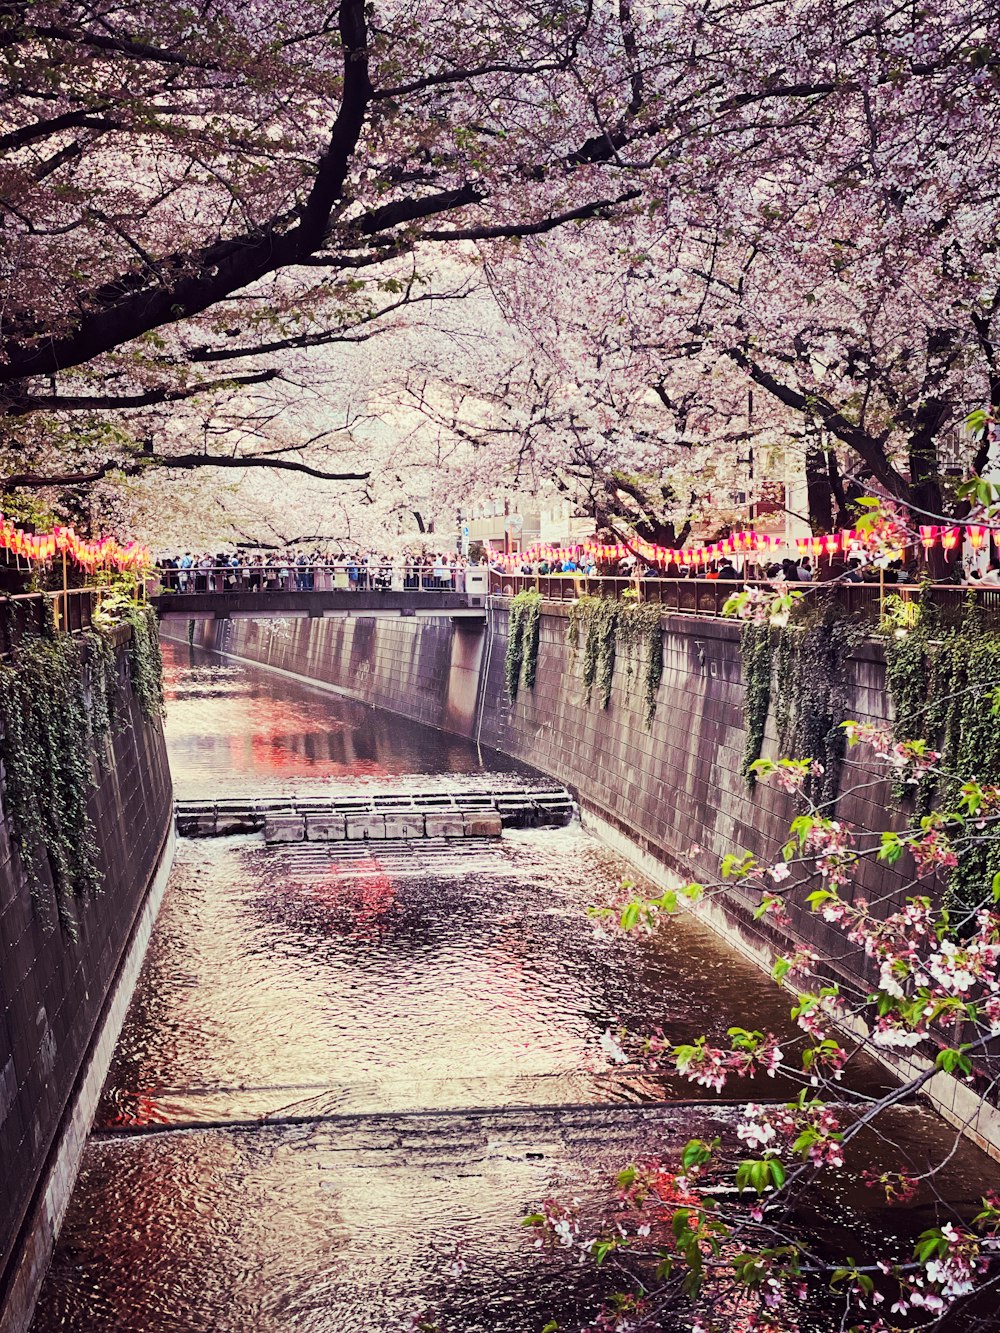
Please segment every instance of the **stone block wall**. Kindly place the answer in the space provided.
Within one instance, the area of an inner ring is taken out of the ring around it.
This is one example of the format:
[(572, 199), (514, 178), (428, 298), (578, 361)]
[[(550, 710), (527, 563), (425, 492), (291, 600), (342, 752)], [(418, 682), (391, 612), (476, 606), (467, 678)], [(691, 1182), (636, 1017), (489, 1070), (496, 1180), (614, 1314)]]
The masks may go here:
[[(79, 1096), (119, 973), (129, 952), (153, 880), (169, 857), (172, 822), (172, 789), (162, 729), (158, 721), (148, 721), (127, 684), (128, 721), (113, 742), (113, 761), (100, 776), (90, 802), (98, 839), (103, 888), (93, 898), (72, 903), (73, 928), (59, 923), (51, 883), (41, 883), (32, 893), (4, 822), (0, 820), (0, 1198), (0, 1329), (20, 1327), (34, 1294), (22, 1273), (26, 1253), (37, 1246), (37, 1235), (52, 1232), (52, 1217), (38, 1234), (39, 1209), (51, 1215), (69, 1193), (78, 1162), (60, 1150), (75, 1117), (80, 1119)], [(48, 1178), (56, 1168), (64, 1179), (48, 1190)], [(44, 1252), (32, 1267), (44, 1266)]]
[[(309, 681), (328, 685), (349, 696), (457, 734), (471, 734), (476, 701), (483, 636), (483, 622), (455, 619), (444, 613), (437, 615), (366, 615), (319, 618), (195, 621), (192, 641), (198, 646), (229, 653)], [(181, 627), (173, 624), (169, 632), (176, 636)]]
[[(536, 683), (532, 692), (521, 689), (513, 708), (505, 696), (504, 677), (507, 613), (501, 608), (491, 610), (492, 653), (487, 649), (488, 674), (483, 686), (481, 740), (555, 776), (574, 789), (583, 807), (598, 815), (647, 854), (685, 879), (717, 879), (721, 856), (736, 851), (773, 858), (799, 808), (794, 799), (774, 785), (759, 783), (751, 789), (741, 774), (745, 745), (744, 692), (737, 623), (673, 615), (664, 616), (664, 666), (652, 726), (645, 726), (641, 665), (630, 680), (621, 654), (617, 658), (609, 707), (602, 709), (596, 688), (587, 703), (582, 678), (582, 650), (574, 656), (566, 641), (568, 611), (550, 604), (542, 618)], [(838, 817), (864, 830), (883, 828), (894, 805), (885, 769), (867, 769), (849, 754), (843, 766)], [(848, 661), (848, 718), (887, 725), (892, 707), (885, 688), (885, 658), (878, 643), (865, 643)], [(902, 903), (911, 874), (907, 860), (894, 867), (867, 861), (857, 877), (856, 891), (884, 900), (887, 910)], [(843, 952), (843, 936), (813, 914), (792, 908), (793, 932), (822, 953)], [(730, 903), (750, 935), (764, 933), (752, 921), (751, 903), (733, 890)], [(762, 754), (779, 757), (772, 709)], [(905, 815), (897, 811), (892, 818), (897, 828), (905, 824)]]

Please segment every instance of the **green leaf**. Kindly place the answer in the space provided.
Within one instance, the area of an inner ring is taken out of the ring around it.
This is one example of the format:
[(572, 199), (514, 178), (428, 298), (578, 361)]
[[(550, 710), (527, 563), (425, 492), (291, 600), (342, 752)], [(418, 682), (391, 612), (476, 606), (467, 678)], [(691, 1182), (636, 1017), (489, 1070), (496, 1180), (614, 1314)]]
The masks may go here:
[(881, 844), (877, 858), (891, 864), (895, 864), (902, 856), (906, 846), (898, 834), (886, 831), (882, 833)]
[(632, 929), (637, 924), (640, 913), (640, 905), (638, 901), (633, 901), (626, 905), (621, 914), (620, 920), (620, 924), (623, 929), (628, 930)]
[(986, 430), (989, 423), (989, 413), (985, 410), (980, 408), (974, 410), (968, 414), (965, 420), (965, 424), (968, 431), (975, 437), (981, 437)]
[(591, 1248), (591, 1252), (595, 1259), (597, 1266), (601, 1266), (608, 1255), (617, 1248), (616, 1242), (611, 1240), (595, 1241)]
[(711, 1145), (702, 1139), (693, 1139), (686, 1144), (681, 1157), (682, 1166), (685, 1172), (690, 1171), (693, 1167), (702, 1165), (710, 1160), (714, 1147), (718, 1147), (719, 1139), (714, 1140)]
[(935, 1063), (936, 1068), (952, 1074), (958, 1072), (964, 1075), (969, 1075), (972, 1071), (972, 1064), (966, 1053), (971, 1047), (967, 1044), (957, 1048), (947, 1048), (938, 1053)]

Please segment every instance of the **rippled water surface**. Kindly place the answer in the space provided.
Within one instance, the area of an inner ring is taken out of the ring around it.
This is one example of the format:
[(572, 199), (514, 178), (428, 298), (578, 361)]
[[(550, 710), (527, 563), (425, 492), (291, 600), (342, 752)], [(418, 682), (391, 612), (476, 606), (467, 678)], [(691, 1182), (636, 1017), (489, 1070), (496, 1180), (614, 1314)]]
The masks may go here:
[[(624, 1070), (609, 1059), (601, 1038), (609, 1029), (663, 1027), (671, 1041), (724, 1032), (732, 1018), (788, 1036), (787, 1002), (752, 968), (692, 919), (676, 921), (658, 937), (601, 938), (585, 910), (627, 867), (578, 828), (506, 833), (502, 840), (359, 848), (326, 844), (267, 847), (256, 837), (184, 841), (108, 1079), (91, 1143), (35, 1321), (36, 1332), (127, 1333), (404, 1333), (421, 1314), (440, 1320), (441, 1333), (537, 1333), (553, 1316), (569, 1331), (593, 1315), (595, 1274), (537, 1249), (518, 1221), (530, 1204), (556, 1192), (595, 1204), (611, 1174), (631, 1159), (680, 1146), (692, 1134), (732, 1133), (735, 1107), (683, 1105), (696, 1091), (665, 1076)], [(168, 645), (169, 741), (179, 795), (191, 797), (367, 785), (420, 787), (523, 780), (523, 769), (458, 741), (267, 673)], [(855, 1248), (901, 1224), (865, 1200), (831, 1191), (817, 1201), (808, 1224)], [(916, 1107), (900, 1109), (893, 1124), (901, 1159), (920, 1166), (949, 1151), (953, 1138), (941, 1123)], [(963, 1145), (946, 1180), (949, 1198), (967, 1202), (981, 1189), (984, 1160)], [(930, 1195), (904, 1221), (911, 1231), (934, 1218)], [(780, 1084), (728, 1088), (734, 1097), (782, 1094)], [(457, 1253), (466, 1271), (448, 1276)]]

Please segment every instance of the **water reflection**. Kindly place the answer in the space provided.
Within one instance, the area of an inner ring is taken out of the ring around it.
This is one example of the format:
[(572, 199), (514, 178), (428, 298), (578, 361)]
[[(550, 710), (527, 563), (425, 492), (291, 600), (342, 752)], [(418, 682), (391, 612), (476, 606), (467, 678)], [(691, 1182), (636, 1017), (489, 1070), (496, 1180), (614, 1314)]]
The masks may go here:
[[(351, 1117), (302, 1125), (168, 1134), (139, 1142), (99, 1138), (90, 1147), (34, 1326), (36, 1333), (302, 1333), (407, 1333), (416, 1314), (433, 1314), (444, 1333), (538, 1333), (551, 1317), (568, 1331), (593, 1319), (601, 1276), (564, 1253), (539, 1252), (518, 1220), (529, 1202), (554, 1195), (579, 1199), (588, 1214), (602, 1207), (607, 1181), (623, 1162), (642, 1159), (695, 1135), (731, 1134), (734, 1109), (621, 1108)], [(937, 1220), (942, 1202), (969, 1203), (981, 1189), (981, 1158), (966, 1144), (952, 1161), (941, 1201), (929, 1187), (911, 1210), (857, 1209), (821, 1180), (806, 1221), (813, 1232), (857, 1257), (902, 1253), (906, 1236)], [(892, 1165), (944, 1158), (951, 1136), (939, 1120), (920, 1108), (901, 1108), (890, 1120), (891, 1139), (905, 1145)], [(801, 1333), (832, 1332), (835, 1322), (821, 1310), (802, 1310)], [(457, 1251), (468, 1265), (459, 1281), (448, 1280), (448, 1268)], [(733, 1318), (732, 1333), (747, 1330), (746, 1322)]]
[(328, 791), (355, 791), (358, 786), (402, 788), (436, 786), (469, 786), (489, 775), (515, 775), (519, 780), (531, 772), (515, 761), (429, 727), (422, 726), (330, 692), (300, 684), (255, 667), (232, 663), (214, 654), (170, 640), (163, 641), (167, 714), (166, 730), (176, 793), (182, 800), (215, 798), (224, 784), (225, 795), (262, 795), (275, 791), (290, 794), (321, 786)]

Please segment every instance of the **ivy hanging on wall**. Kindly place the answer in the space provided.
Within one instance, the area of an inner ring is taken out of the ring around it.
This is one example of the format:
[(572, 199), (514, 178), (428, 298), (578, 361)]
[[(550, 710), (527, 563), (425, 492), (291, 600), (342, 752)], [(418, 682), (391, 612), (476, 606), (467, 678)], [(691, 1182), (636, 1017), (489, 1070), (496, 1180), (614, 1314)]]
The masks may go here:
[(828, 604), (812, 622), (770, 629), (766, 626), (746, 626), (741, 637), (741, 656), (745, 686), (744, 709), (746, 736), (743, 773), (752, 785), (751, 765), (760, 755), (771, 699), (775, 700), (775, 722), (780, 753), (792, 758), (808, 758), (817, 761), (823, 772), (808, 775), (806, 793), (814, 802), (829, 802), (837, 793), (840, 764), (847, 744), (841, 724), (848, 716), (847, 660), (864, 636), (862, 626), (839, 614), (836, 607)]
[(842, 725), (848, 716), (850, 704), (847, 675), (847, 661), (864, 637), (864, 630), (856, 621), (837, 615), (836, 608), (830, 607), (825, 615), (815, 623), (800, 629), (789, 625), (780, 632), (790, 637), (790, 652), (779, 657), (774, 689), (786, 702), (778, 739), (780, 751), (792, 757), (811, 758), (822, 766), (822, 773), (809, 775), (806, 782), (806, 794), (818, 803), (831, 801), (837, 793), (840, 765), (846, 749), (846, 740)]
[[(891, 636), (886, 643), (887, 685), (894, 709), (894, 738), (899, 741), (922, 739), (941, 756), (937, 767), (956, 776), (942, 781), (926, 778), (918, 785), (899, 784), (898, 795), (912, 802), (915, 824), (939, 802), (948, 807), (955, 805), (962, 782), (973, 777), (982, 787), (1000, 784), (1000, 634), (982, 631), (977, 613), (971, 615), (959, 626), (940, 630), (924, 618), (909, 632)], [(988, 838), (964, 846), (948, 878), (949, 896), (954, 907), (973, 911), (982, 905), (984, 890), (1000, 870), (1000, 841)]]
[(41, 886), (43, 867), (48, 867), (61, 920), (72, 930), (71, 900), (95, 891), (100, 885), (96, 832), (88, 808), (95, 781), (94, 758), (107, 767), (109, 740), (125, 722), (120, 690), (116, 627), (124, 621), (132, 628), (127, 652), (134, 689), (146, 716), (162, 713), (162, 677), (154, 614), (146, 607), (108, 608), (107, 603), (89, 631), (79, 636), (57, 633), (50, 619), (42, 634), (25, 636), (0, 668), (0, 750), (4, 771), (3, 807), (12, 837), (20, 853), (33, 893)]
[(517, 594), (511, 601), (508, 624), (508, 633), (505, 660), (505, 679), (508, 696), (512, 703), (516, 700), (521, 683), (528, 689), (533, 689), (536, 678), (540, 628), (541, 596), (536, 590), (528, 589)]
[(651, 727), (656, 705), (656, 698), (663, 671), (662, 613), (660, 606), (623, 600), (582, 596), (571, 607), (566, 639), (575, 654), (583, 645), (582, 679), (587, 703), (591, 700), (593, 689), (597, 686), (601, 707), (609, 707), (619, 646), (625, 662), (627, 689), (636, 676), (640, 657), (644, 656), (643, 691), (644, 718), (647, 728)]
[(657, 695), (663, 672), (663, 649), (662, 610), (659, 604), (628, 602), (621, 602), (616, 629), (616, 640), (622, 645), (626, 666), (626, 683), (629, 687), (644, 656), (645, 670), (642, 676), (644, 723), (649, 730), (655, 713)]
[(95, 890), (100, 883), (95, 832), (87, 804), (93, 783), (92, 748), (95, 737), (91, 715), (86, 702), (82, 643), (68, 635), (48, 635), (23, 642), (8, 664), (0, 666), (0, 739), (5, 775), (4, 810), (33, 888), (39, 887), (41, 866), (47, 861), (62, 916), (71, 897)]

